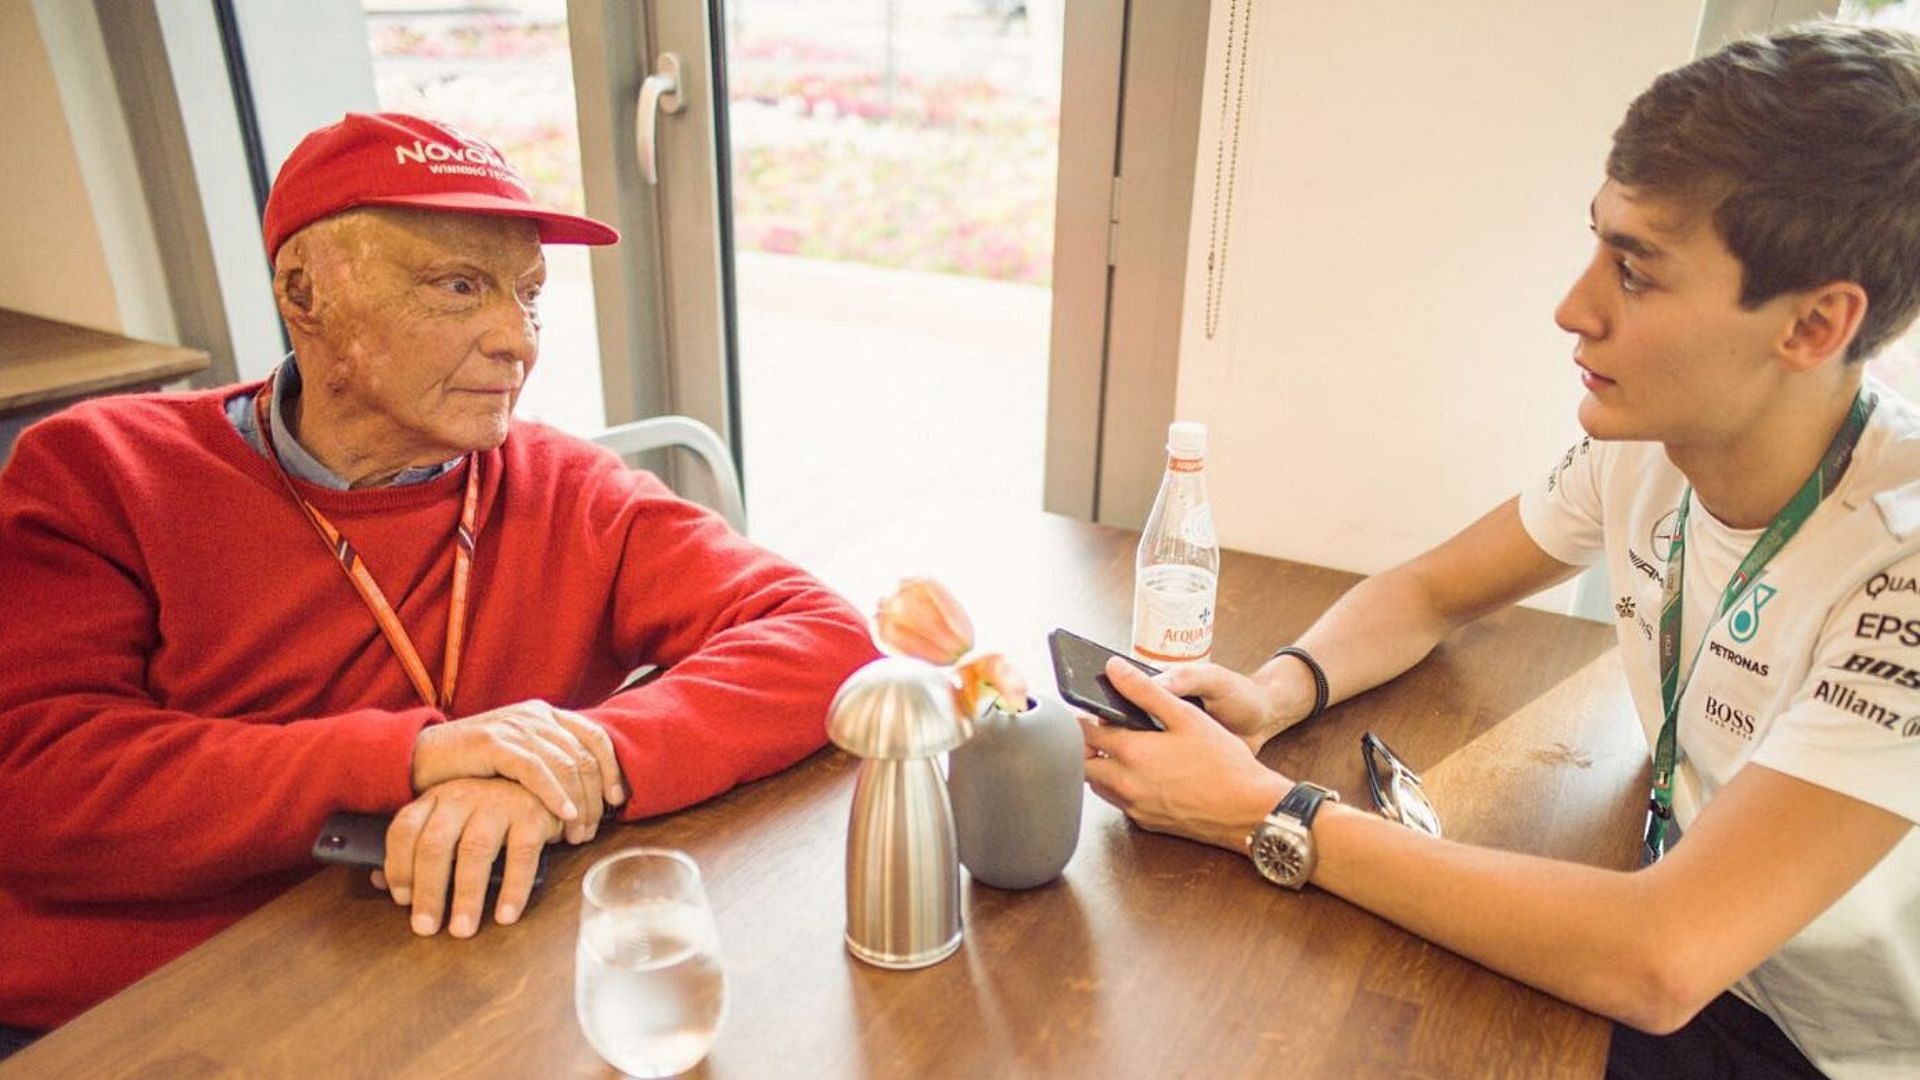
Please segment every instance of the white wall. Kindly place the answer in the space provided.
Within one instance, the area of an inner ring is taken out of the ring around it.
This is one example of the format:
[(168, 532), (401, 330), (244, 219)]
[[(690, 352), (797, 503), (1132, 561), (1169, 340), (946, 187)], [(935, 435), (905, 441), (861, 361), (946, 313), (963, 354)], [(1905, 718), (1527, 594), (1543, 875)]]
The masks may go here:
[(1223, 545), (1367, 573), (1388, 567), (1445, 538), (1540, 474), (1578, 433), (1571, 340), (1551, 323), (1553, 307), (1590, 252), (1586, 205), (1600, 182), (1610, 135), (1630, 99), (1660, 71), (1688, 60), (1701, 9), (1697, 0), (1454, 0), (1418, 5), (1382, 0), (1338, 4), (1270, 0), (1255, 8), (1218, 334), (1209, 341), (1205, 308), (1227, 22), (1239, 4), (1214, 0), (1177, 393), (1178, 415), (1207, 422), (1212, 432), (1208, 481)]
[(98, 233), (98, 241), (118, 307), (120, 331), (129, 337), (172, 344), (181, 341), (169, 294), (166, 266), (159, 249), (142, 184), (142, 162), (135, 153), (93, 4), (65, 0), (33, 0), (48, 61), (58, 86), (70, 138), (85, 187), (74, 190), (87, 196)]
[(117, 333), (122, 327), (120, 311), (64, 107), (33, 8), (29, 0), (0, 0), (0, 95), (7, 103), (0, 125), (8, 150), (6, 167), (0, 169), (0, 285), (0, 307)]

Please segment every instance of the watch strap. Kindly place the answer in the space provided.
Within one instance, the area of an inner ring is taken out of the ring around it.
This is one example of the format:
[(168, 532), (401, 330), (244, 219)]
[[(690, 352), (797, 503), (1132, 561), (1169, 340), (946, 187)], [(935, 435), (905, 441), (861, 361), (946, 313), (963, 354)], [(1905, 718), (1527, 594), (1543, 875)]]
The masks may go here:
[(1293, 817), (1304, 827), (1311, 828), (1314, 819), (1324, 802), (1328, 800), (1338, 801), (1337, 793), (1313, 783), (1303, 781), (1297, 782), (1274, 808), (1273, 815)]

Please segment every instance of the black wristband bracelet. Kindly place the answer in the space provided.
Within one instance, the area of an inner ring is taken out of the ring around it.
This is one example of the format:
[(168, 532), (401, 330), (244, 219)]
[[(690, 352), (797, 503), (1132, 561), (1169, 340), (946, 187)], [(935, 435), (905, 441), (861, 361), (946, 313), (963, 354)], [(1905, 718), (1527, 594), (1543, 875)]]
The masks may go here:
[(1303, 720), (1311, 720), (1322, 714), (1328, 705), (1330, 696), (1330, 686), (1326, 674), (1318, 662), (1305, 650), (1296, 646), (1287, 646), (1275, 651), (1270, 659), (1277, 659), (1284, 656), (1291, 656), (1301, 661), (1309, 671), (1315, 687), (1315, 698), (1313, 706)]

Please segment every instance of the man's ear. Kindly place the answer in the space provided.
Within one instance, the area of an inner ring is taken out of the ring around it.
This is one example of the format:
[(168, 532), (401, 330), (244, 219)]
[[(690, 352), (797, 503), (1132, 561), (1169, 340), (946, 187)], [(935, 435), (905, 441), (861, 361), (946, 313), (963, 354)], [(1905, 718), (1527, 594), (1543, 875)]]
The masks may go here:
[(301, 252), (283, 249), (276, 261), (274, 280), (274, 290), (279, 313), (290, 329), (309, 334), (317, 332), (318, 325), (317, 310), (314, 293), (314, 279)]
[(1844, 360), (1848, 348), (1857, 334), (1868, 308), (1869, 300), (1864, 288), (1852, 281), (1836, 281), (1802, 292), (1793, 307), (1794, 321), (1781, 344), (1781, 351), (1788, 365), (1797, 370), (1812, 369), (1832, 359)]

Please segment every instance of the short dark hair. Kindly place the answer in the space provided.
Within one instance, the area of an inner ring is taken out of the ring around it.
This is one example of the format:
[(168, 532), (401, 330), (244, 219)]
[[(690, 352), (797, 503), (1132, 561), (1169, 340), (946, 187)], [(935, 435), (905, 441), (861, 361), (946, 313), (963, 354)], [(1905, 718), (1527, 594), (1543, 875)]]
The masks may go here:
[(1749, 309), (1777, 296), (1837, 280), (1853, 281), (1868, 293), (1868, 310), (1846, 357), (1849, 362), (1869, 357), (1900, 334), (1920, 308), (1920, 38), (1901, 31), (1819, 22), (1737, 42), (1660, 77), (1633, 102), (1615, 135), (1606, 173), (1616, 182), (1709, 211), (1718, 234), (1743, 267), (1741, 305)]

